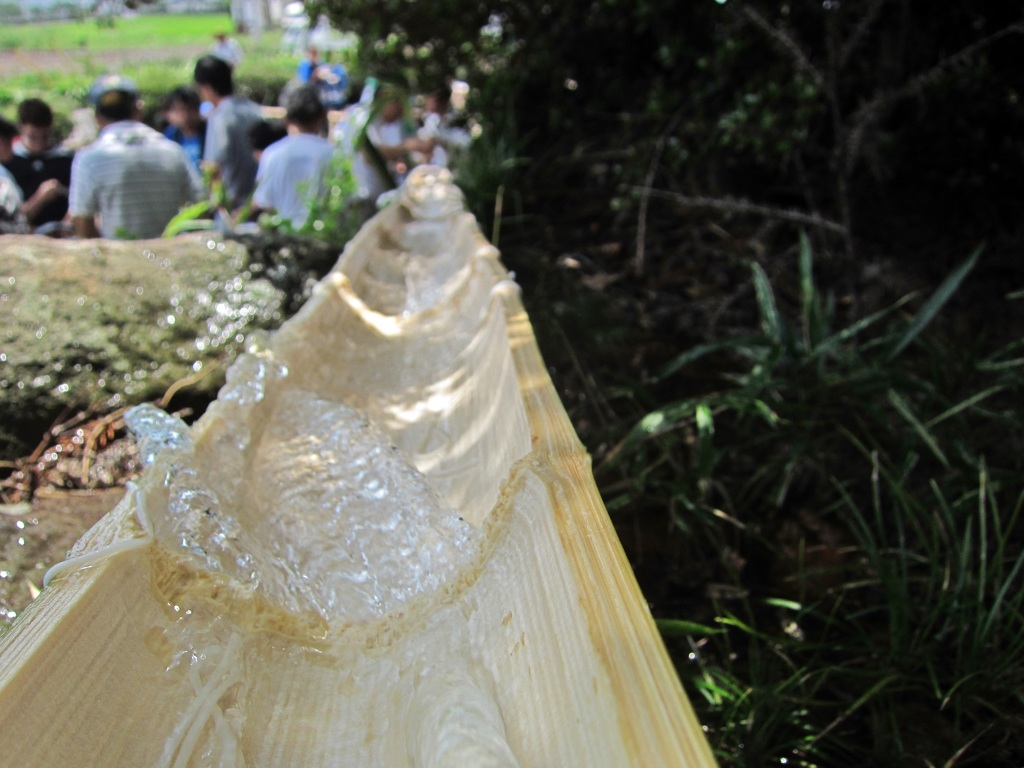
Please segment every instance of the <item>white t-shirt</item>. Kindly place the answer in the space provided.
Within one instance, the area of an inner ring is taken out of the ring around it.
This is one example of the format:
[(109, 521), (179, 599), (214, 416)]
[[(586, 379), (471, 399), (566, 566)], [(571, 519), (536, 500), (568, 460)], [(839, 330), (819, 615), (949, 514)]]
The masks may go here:
[(271, 145), (263, 152), (257, 173), (257, 186), (252, 200), (259, 208), (276, 211), (296, 228), (301, 227), (308, 215), (309, 204), (315, 196), (320, 194), (322, 177), (324, 169), (334, 153), (334, 146), (324, 138), (312, 134), (300, 133), (287, 136)]
[[(359, 196), (374, 203), (379, 196), (393, 187), (400, 179), (389, 179), (382, 175), (381, 169), (367, 157), (365, 151), (357, 151), (352, 162), (352, 168), (357, 184)], [(396, 146), (401, 144), (407, 136), (403, 122), (401, 120), (388, 123), (372, 122), (366, 128), (367, 139), (375, 146)]]
[(447, 167), (449, 162), (449, 150), (464, 150), (471, 142), (470, 134), (463, 129), (449, 126), (445, 117), (437, 113), (426, 113), (423, 119), (423, 124), (417, 133), (418, 137), (422, 139), (434, 139), (438, 140), (428, 161), (430, 164), (441, 167)]
[(14, 178), (4, 166), (0, 164), (0, 234), (19, 231), (28, 231), (23, 225), (23, 218), (20, 214), (20, 207), (24, 201), (21, 190)]

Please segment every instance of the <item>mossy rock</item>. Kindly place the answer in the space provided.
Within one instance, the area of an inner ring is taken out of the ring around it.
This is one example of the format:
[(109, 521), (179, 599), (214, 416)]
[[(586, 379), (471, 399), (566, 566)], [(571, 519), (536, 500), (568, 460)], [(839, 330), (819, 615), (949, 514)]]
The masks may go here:
[(195, 378), (187, 389), (193, 396), (214, 396), (223, 380), (223, 370), (241, 350), (249, 333), (279, 326), (292, 299), (264, 277), (253, 275), (246, 249), (238, 243), (223, 242), (208, 234), (191, 234), (172, 239), (126, 242), (102, 240), (59, 240), (28, 236), (2, 236), (0, 247), (0, 459), (14, 458), (36, 443), (44, 430), (67, 410), (97, 405), (105, 409), (159, 398), (174, 384)]

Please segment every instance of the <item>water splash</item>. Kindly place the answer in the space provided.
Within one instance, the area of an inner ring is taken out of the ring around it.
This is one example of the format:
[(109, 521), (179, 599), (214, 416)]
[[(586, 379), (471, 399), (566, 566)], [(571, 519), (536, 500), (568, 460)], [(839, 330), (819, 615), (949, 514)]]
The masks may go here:
[[(275, 396), (273, 412), (258, 436), (225, 435), (225, 445), (237, 444), (238, 455), (248, 455), (239, 467), (243, 478), (231, 477), (229, 483), (205, 476), (203, 464), (195, 455), (188, 425), (150, 404), (129, 410), (125, 419), (139, 443), (145, 463), (160, 470), (165, 479), (166, 511), (152, 509), (154, 533), (165, 546), (190, 558), (198, 567), (224, 575), (246, 590), (257, 590), (279, 607), (296, 612), (313, 611), (329, 621), (365, 623), (383, 618), (420, 594), (438, 590), (476, 557), (483, 536), (443, 503), (426, 478), (365, 414), (342, 404), (323, 400), (308, 392), (294, 389)], [(263, 400), (267, 373), (274, 368), (269, 356), (246, 355), (241, 367), (250, 373), (224, 388), (221, 405), (247, 411)]]

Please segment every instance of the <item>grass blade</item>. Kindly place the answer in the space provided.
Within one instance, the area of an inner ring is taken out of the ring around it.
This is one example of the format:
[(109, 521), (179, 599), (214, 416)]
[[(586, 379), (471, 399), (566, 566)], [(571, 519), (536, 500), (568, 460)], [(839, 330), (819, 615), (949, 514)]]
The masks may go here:
[(660, 381), (670, 376), (691, 363), (705, 356), (719, 351), (733, 349), (740, 347), (757, 346), (759, 339), (755, 337), (743, 337), (721, 341), (699, 344), (682, 353), (663, 366), (661, 370), (654, 376), (654, 381)]
[(816, 346), (821, 335), (820, 316), (813, 276), (811, 249), (809, 240), (805, 232), (800, 233), (799, 263), (803, 329), (805, 350), (811, 350)]
[(993, 395), (1006, 389), (1005, 385), (998, 385), (987, 389), (980, 392), (950, 408), (927, 422), (923, 425), (930, 428), (955, 415), (973, 406), (979, 402)]
[(660, 633), (665, 637), (688, 635), (703, 636), (720, 634), (724, 634), (727, 630), (720, 628), (712, 627), (695, 622), (678, 619), (656, 619), (656, 625)]
[(813, 738), (811, 742), (812, 746), (848, 718), (856, 711), (897, 679), (897, 675), (890, 675), (880, 680), (873, 685), (824, 729)]
[(951, 296), (956, 292), (962, 282), (975, 265), (982, 251), (982, 247), (978, 246), (968, 259), (949, 275), (924, 305), (902, 337), (886, 358), (891, 361), (911, 343), (915, 340), (924, 328), (931, 322)]
[(826, 338), (818, 346), (819, 352), (846, 342), (879, 320), (890, 314), (914, 298), (917, 294), (911, 293), (902, 297), (892, 305), (869, 315)]
[(774, 343), (782, 342), (783, 330), (782, 321), (775, 300), (773, 291), (768, 278), (762, 267), (756, 263), (752, 263), (752, 267), (755, 291), (761, 315), (761, 324), (764, 334)]
[(916, 417), (907, 401), (894, 390), (890, 389), (887, 394), (889, 402), (895, 407), (897, 411), (913, 428), (932, 453), (947, 470), (950, 466), (949, 462), (933, 435), (929, 432), (926, 426)]

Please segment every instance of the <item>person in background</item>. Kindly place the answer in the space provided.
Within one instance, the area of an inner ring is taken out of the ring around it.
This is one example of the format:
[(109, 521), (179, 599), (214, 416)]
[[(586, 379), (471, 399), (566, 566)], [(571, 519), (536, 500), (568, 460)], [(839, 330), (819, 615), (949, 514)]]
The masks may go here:
[(288, 98), (285, 118), (289, 128), (289, 135), (269, 146), (262, 154), (257, 175), (257, 185), (253, 197), (254, 208), (264, 211), (275, 211), (295, 228), (302, 227), (308, 215), (310, 202), (319, 192), (324, 169), (333, 155), (335, 147), (323, 136), (326, 129), (326, 111), (320, 99), (317, 88), (310, 83), (296, 89)]
[(263, 153), (267, 148), (288, 135), (287, 125), (284, 121), (276, 119), (266, 119), (260, 121), (252, 126), (249, 133), (255, 159), (258, 164)]
[(24, 234), (30, 232), (21, 210), (23, 201), (20, 189), (6, 167), (0, 164), (0, 235), (7, 234)]
[(328, 52), (325, 57), (325, 62), (316, 69), (315, 80), (320, 98), (326, 110), (337, 110), (343, 108), (348, 100), (348, 91), (349, 79), (348, 72), (342, 63), (333, 60), (334, 54)]
[(369, 218), (375, 212), (377, 200), (381, 195), (397, 187), (409, 171), (411, 153), (427, 155), (433, 151), (434, 141), (419, 139), (415, 134), (415, 126), (406, 114), (406, 99), (403, 90), (390, 85), (382, 85), (375, 90), (368, 123), (354, 142), (356, 152), (352, 162), (352, 171), (357, 183), (359, 197), (363, 200), (363, 219)]
[(6, 165), (13, 156), (14, 143), (18, 135), (18, 129), (16, 125), (5, 118), (0, 117), (0, 165), (3, 165), (6, 171)]
[(214, 35), (214, 43), (210, 50), (210, 54), (219, 58), (227, 63), (230, 67), (236, 68), (243, 58), (243, 51), (240, 44), (234, 39), (230, 37), (224, 32), (219, 32)]
[(54, 115), (48, 104), (39, 98), (29, 98), (20, 103), (18, 109), (19, 142), (14, 146), (12, 157), (5, 163), (21, 190), (24, 199), (22, 211), (28, 223), (35, 229), (47, 232), (50, 227), (58, 227), (68, 211), (68, 191), (73, 153), (56, 142), (53, 131)]
[(23, 233), (28, 231), (22, 211), (23, 197), (19, 186), (5, 165), (13, 155), (13, 145), (18, 133), (17, 125), (0, 116), (0, 234)]
[(315, 46), (310, 46), (307, 50), (306, 57), (299, 63), (296, 74), (296, 78), (300, 84), (315, 82), (317, 69), (320, 65), (319, 52)]
[(164, 136), (183, 147), (198, 172), (201, 168), (206, 135), (206, 122), (200, 114), (200, 97), (194, 89), (187, 86), (182, 86), (173, 90), (166, 98), (163, 104), (163, 112), (167, 125), (163, 132)]
[(448, 167), (453, 155), (469, 146), (471, 139), (469, 132), (452, 124), (452, 115), (450, 106), (451, 96), (451, 88), (446, 84), (424, 95), (422, 123), (417, 133), (418, 137), (433, 144), (433, 149), (425, 162), (442, 167)]
[(246, 202), (255, 185), (257, 162), (253, 155), (250, 131), (252, 126), (263, 119), (256, 103), (242, 97), (235, 96), (231, 67), (223, 60), (209, 54), (199, 59), (194, 70), (194, 77), (200, 97), (212, 103), (213, 107), (208, 116), (203, 162), (204, 168), (210, 168), (223, 183), (228, 205), (234, 211)]
[(132, 81), (117, 75), (108, 75), (98, 79), (89, 93), (100, 132), (95, 142), (79, 151), (75, 157), (71, 174), (69, 211), (76, 234), (84, 238), (137, 239), (159, 237), (170, 221), (186, 203), (200, 199), (204, 193), (201, 180), (182, 147), (139, 121), (141, 113), (137, 89)]

